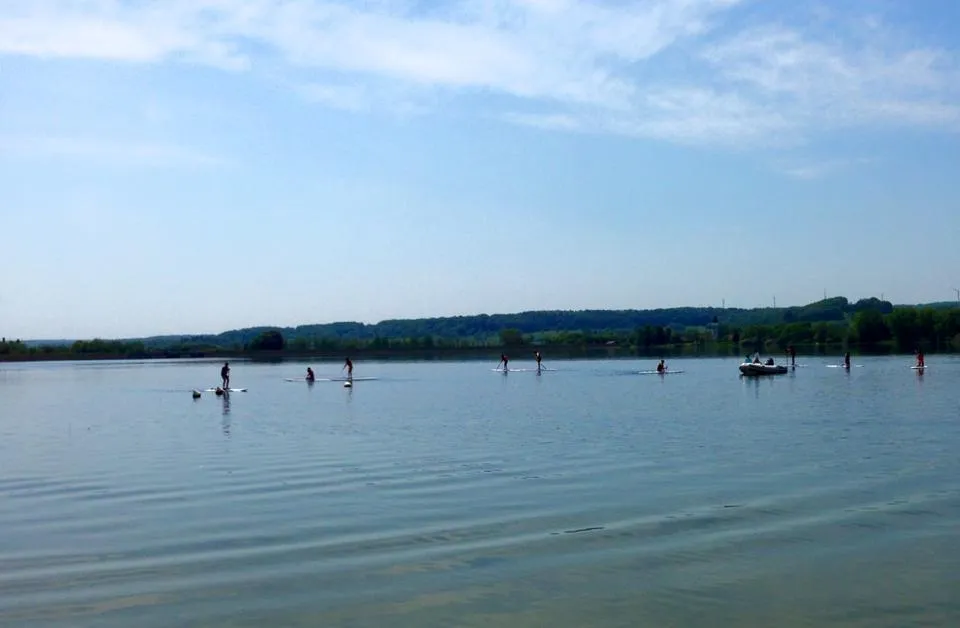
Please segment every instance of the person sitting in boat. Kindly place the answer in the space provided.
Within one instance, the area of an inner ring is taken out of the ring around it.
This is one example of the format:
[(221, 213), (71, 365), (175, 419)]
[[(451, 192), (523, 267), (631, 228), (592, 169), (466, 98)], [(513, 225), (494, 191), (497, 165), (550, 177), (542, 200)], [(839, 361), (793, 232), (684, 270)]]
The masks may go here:
[(761, 364), (761, 359), (760, 361), (759, 355), (756, 355), (753, 360), (753, 363), (756, 364)]
[(766, 365), (772, 366), (774, 365), (774, 361), (773, 358), (768, 358), (766, 362)]

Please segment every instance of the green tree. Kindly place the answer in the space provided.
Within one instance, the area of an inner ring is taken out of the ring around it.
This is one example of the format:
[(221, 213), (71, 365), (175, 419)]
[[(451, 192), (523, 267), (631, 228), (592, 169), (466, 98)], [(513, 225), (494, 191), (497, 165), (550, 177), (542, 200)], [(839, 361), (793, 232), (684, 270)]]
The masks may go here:
[(273, 330), (270, 330), (259, 333), (249, 344), (249, 349), (253, 351), (280, 351), (284, 349), (285, 343), (284, 337), (279, 331)]
[(951, 309), (939, 312), (937, 317), (936, 328), (938, 338), (944, 343), (949, 343), (954, 340), (957, 335), (960, 334), (960, 308)]
[(293, 338), (287, 345), (290, 350), (302, 352), (310, 349), (310, 343), (308, 339), (304, 337)]
[(859, 342), (865, 344), (872, 344), (890, 339), (891, 334), (882, 314), (879, 310), (871, 309), (873, 310), (862, 310), (855, 315), (853, 321), (853, 327)]
[(825, 323), (821, 322), (814, 325), (813, 327), (814, 341), (818, 344), (823, 344), (827, 342), (829, 338), (829, 326)]
[(894, 339), (902, 347), (906, 347), (914, 345), (918, 339), (919, 335), (918, 319), (917, 312), (914, 308), (896, 308), (888, 317), (887, 321)]
[(502, 329), (499, 333), (501, 344), (507, 346), (518, 346), (523, 344), (523, 335), (518, 329), (510, 328)]
[(917, 318), (916, 321), (916, 332), (919, 339), (927, 340), (935, 345), (937, 342), (937, 320), (936, 311), (930, 308), (923, 308), (916, 311)]

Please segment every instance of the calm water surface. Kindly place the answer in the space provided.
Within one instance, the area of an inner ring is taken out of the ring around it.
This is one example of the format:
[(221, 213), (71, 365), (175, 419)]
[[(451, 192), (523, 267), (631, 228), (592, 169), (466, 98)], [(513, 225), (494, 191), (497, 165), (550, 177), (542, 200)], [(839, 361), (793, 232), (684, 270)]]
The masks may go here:
[[(232, 384), (249, 392), (192, 399), (189, 390), (218, 384), (218, 362), (0, 364), (0, 626), (264, 626), (959, 626), (960, 617), (960, 359), (930, 355), (924, 376), (908, 369), (910, 357), (858, 358), (850, 372), (827, 367), (823, 358), (801, 358), (802, 367), (787, 375), (763, 379), (740, 379), (736, 359), (672, 360), (682, 375), (637, 375), (653, 361), (544, 361), (557, 371), (496, 374), (488, 363), (356, 363), (355, 377), (374, 377), (345, 390), (339, 382), (286, 382), (305, 371), (306, 363), (260, 364), (232, 361)], [(314, 363), (318, 377), (339, 375), (340, 363)]]

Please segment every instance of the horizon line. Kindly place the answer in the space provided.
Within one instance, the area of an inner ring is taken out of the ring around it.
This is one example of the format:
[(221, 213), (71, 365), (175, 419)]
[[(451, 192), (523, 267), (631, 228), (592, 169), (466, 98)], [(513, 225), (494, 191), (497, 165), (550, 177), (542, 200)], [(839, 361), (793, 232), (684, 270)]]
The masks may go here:
[[(521, 310), (510, 312), (461, 314), (395, 318), (387, 318), (372, 322), (349, 320), (303, 323), (292, 325), (259, 324), (228, 328), (213, 332), (198, 332), (186, 333), (182, 332), (145, 334), (136, 336), (117, 336), (59, 337), (41, 337), (25, 338), (3, 337), (8, 341), (57, 343), (58, 342), (75, 342), (81, 340), (93, 340), (130, 341), (170, 337), (188, 337), (219, 336), (227, 333), (257, 329), (270, 330), (296, 329), (300, 327), (336, 325), (340, 324), (374, 326), (389, 322), (430, 320), (479, 317), (514, 316), (526, 314), (557, 312), (646, 312), (686, 309), (698, 309), (726, 311), (731, 310), (747, 311), (756, 310), (785, 310), (805, 307), (835, 298), (845, 298), (851, 304), (870, 299), (885, 300), (877, 297), (861, 297), (855, 301), (840, 295), (820, 299), (799, 305), (745, 307), (741, 306), (687, 305), (646, 308), (597, 308)], [(914, 303), (897, 303), (886, 301), (894, 307), (918, 307), (950, 303), (954, 300), (940, 300)], [(960, 308), (960, 299), (956, 304)]]

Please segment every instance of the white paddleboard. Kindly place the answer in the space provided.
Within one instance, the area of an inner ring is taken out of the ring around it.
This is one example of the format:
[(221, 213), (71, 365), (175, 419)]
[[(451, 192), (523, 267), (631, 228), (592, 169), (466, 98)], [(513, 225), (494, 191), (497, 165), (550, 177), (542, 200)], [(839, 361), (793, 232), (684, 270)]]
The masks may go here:
[(658, 374), (662, 375), (671, 374), (677, 374), (685, 372), (683, 370), (670, 370), (662, 371), (650, 370), (645, 371), (641, 371), (638, 373), (642, 375), (649, 374)]
[(914, 370), (924, 370), (929, 367), (925, 365), (923, 366), (919, 366), (916, 365), (909, 367)]
[[(316, 377), (314, 381), (317, 382), (335, 382), (358, 381), (370, 381), (377, 380), (377, 377), (352, 377), (354, 378), (338, 377), (330, 378)], [(291, 382), (304, 382), (311, 383), (305, 378), (284, 378), (284, 381)]]
[[(549, 371), (557, 371), (553, 368), (541, 367), (540, 369), (534, 368), (510, 368), (505, 371), (508, 372), (537, 372), (538, 370), (542, 372)], [(490, 370), (496, 372), (504, 372), (504, 369), (500, 368), (496, 368)]]
[[(225, 389), (225, 392), (247, 392), (248, 388), (228, 388), (230, 389)], [(207, 392), (216, 392), (216, 388), (209, 388), (204, 390)]]

